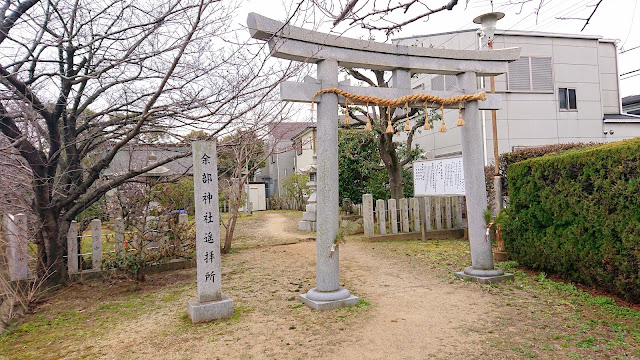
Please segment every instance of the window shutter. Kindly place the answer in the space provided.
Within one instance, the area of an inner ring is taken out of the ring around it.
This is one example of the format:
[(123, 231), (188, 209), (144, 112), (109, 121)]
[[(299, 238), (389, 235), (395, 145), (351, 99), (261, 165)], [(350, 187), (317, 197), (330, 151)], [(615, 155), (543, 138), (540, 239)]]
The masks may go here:
[(445, 75), (445, 88), (447, 91), (451, 91), (456, 89), (457, 87), (458, 89), (457, 77), (454, 75)]
[(444, 86), (444, 76), (442, 75), (436, 75), (431, 78), (431, 90), (442, 91), (445, 89)]
[(552, 71), (551, 58), (541, 58), (531, 57), (531, 70), (533, 90), (545, 91), (549, 91), (553, 90)]
[(525, 90), (527, 91), (531, 89), (530, 78), (529, 57), (522, 57), (517, 60), (508, 64), (508, 86), (509, 90)]

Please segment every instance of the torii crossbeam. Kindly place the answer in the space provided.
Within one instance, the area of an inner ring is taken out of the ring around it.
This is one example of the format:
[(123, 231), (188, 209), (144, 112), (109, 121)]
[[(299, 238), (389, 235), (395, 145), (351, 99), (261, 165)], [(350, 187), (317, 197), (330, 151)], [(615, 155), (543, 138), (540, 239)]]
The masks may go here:
[[(317, 64), (317, 80), (308, 77), (304, 83), (284, 82), (280, 87), (282, 101), (311, 102), (314, 94), (321, 89), (338, 88), (354, 94), (374, 96), (382, 98), (395, 98), (421, 92), (411, 89), (411, 75), (415, 73), (430, 73), (456, 75), (458, 79), (458, 88), (451, 91), (429, 91), (434, 95), (445, 97), (477, 93), (477, 76), (495, 76), (506, 72), (508, 63), (519, 58), (520, 48), (513, 48), (489, 51), (479, 50), (455, 50), (402, 46), (348, 38), (313, 31), (288, 25), (251, 12), (247, 21), (252, 38), (268, 41), (272, 56), (290, 60)], [(332, 93), (316, 96), (317, 110), (317, 190), (316, 287), (300, 297), (305, 304), (317, 310), (327, 310), (356, 304), (358, 299), (347, 290), (339, 286), (339, 249), (329, 256), (339, 229), (338, 172), (338, 103), (344, 103), (344, 98)], [(484, 173), (482, 125), (479, 119), (479, 110), (500, 109), (501, 103), (500, 96), (487, 94), (487, 101), (467, 101), (462, 113), (467, 124), (462, 128), (462, 150), (465, 181), (468, 225), (472, 265), (455, 275), (483, 282), (498, 281), (512, 276), (494, 267), (491, 243), (485, 240), (485, 223), (483, 213), (487, 204)], [(393, 88), (358, 87), (338, 83), (338, 67), (365, 68), (392, 72)], [(424, 103), (412, 103), (411, 107), (424, 107)]]

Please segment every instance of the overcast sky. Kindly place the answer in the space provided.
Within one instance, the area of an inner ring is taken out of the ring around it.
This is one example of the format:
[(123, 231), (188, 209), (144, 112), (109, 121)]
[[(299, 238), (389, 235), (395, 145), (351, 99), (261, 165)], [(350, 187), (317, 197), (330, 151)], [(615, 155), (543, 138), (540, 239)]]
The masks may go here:
[[(498, 29), (597, 35), (612, 39), (617, 39), (619, 70), (620, 75), (640, 68), (640, 6), (637, 6), (638, 0), (604, 0), (584, 31), (580, 32), (585, 22), (578, 20), (559, 20), (558, 17), (586, 18), (593, 10), (593, 6), (598, 0), (543, 0), (543, 5), (536, 19), (535, 11), (541, 1), (530, 1), (521, 6), (514, 4), (523, 0), (493, 0), (493, 11), (500, 11), (506, 14), (505, 18), (498, 22)], [(479, 26), (471, 22), (473, 18), (481, 14), (492, 11), (490, 0), (470, 0), (465, 9), (465, 0), (460, 0), (459, 4), (451, 11), (439, 12), (426, 21), (420, 21), (408, 26), (399, 33), (392, 36), (395, 38), (475, 28)], [(248, 12), (255, 12), (274, 19), (283, 20), (294, 2), (296, 4), (300, 1), (290, 0), (243, 0), (242, 7), (237, 16), (237, 22), (244, 25)], [(621, 96), (640, 94), (640, 70), (638, 72), (621, 77), (620, 84)], [(345, 36), (357, 38), (367, 37), (368, 33), (361, 29), (342, 27), (336, 31), (343, 32)], [(435, 8), (449, 1), (443, 0), (429, 1)], [(329, 24), (324, 24), (319, 30), (327, 32), (332, 30)], [(380, 42), (385, 39), (383, 34), (379, 34), (375, 36)]]

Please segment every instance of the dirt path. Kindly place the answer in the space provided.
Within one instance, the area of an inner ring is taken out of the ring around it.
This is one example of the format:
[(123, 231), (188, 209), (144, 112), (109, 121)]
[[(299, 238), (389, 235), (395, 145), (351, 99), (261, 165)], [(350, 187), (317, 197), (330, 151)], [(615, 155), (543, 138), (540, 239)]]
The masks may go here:
[(265, 221), (264, 226), (264, 231), (266, 231), (269, 237), (274, 238), (281, 240), (301, 240), (306, 239), (310, 236), (294, 233), (286, 230), (291, 220), (281, 214), (277, 213), (269, 213), (264, 216)]
[[(367, 317), (340, 331), (340, 336), (346, 343), (339, 346), (341, 350), (326, 358), (378, 359), (401, 358), (405, 359), (436, 358), (470, 358), (478, 354), (477, 344), (482, 340), (482, 329), (489, 328), (490, 313), (497, 308), (490, 296), (470, 289), (453, 285), (442, 279), (408, 266), (403, 259), (395, 259), (375, 250), (375, 243), (352, 241), (342, 246), (341, 257), (341, 281), (372, 305)], [(315, 272), (315, 242), (288, 246), (285, 251), (289, 255), (279, 260), (274, 260), (279, 267), (284, 268), (291, 264), (291, 258), (301, 259), (307, 271)], [(288, 233), (284, 225), (287, 219), (277, 213), (268, 216), (267, 231), (284, 239), (300, 235)]]
[(409, 359), (442, 358), (450, 359), (471, 358), (478, 355), (479, 343), (482, 339), (482, 328), (490, 328), (488, 315), (496, 309), (490, 297), (467, 288), (455, 286), (428, 273), (418, 271), (400, 260), (382, 256), (375, 249), (375, 244), (359, 242), (352, 242), (345, 245), (341, 253), (342, 276), (366, 299), (372, 303), (372, 317), (364, 327), (364, 331), (357, 332), (349, 345), (344, 347), (344, 355), (349, 358), (385, 359), (396, 358)]

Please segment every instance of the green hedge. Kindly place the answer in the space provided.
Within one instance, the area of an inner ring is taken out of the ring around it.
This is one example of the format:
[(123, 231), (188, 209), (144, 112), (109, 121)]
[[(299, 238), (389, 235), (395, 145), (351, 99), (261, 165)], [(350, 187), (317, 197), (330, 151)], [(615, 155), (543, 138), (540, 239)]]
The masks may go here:
[[(559, 154), (568, 150), (585, 148), (600, 145), (599, 143), (591, 142), (587, 143), (570, 143), (552, 144), (526, 148), (505, 153), (499, 154), (499, 172), (502, 177), (502, 192), (503, 196), (509, 196), (508, 187), (507, 169), (509, 165), (529, 159), (539, 157), (550, 154)], [(490, 202), (493, 203), (494, 189), (493, 191), (494, 182), (494, 163), (485, 167), (485, 177), (487, 193)]]
[(506, 250), (513, 259), (530, 267), (560, 274), (573, 281), (604, 288), (635, 302), (640, 302), (640, 177), (638, 173), (640, 162), (640, 138), (578, 150), (572, 150), (556, 156), (547, 156), (522, 161), (508, 167), (510, 203), (506, 218), (501, 223)]

